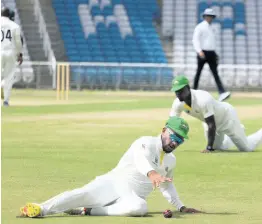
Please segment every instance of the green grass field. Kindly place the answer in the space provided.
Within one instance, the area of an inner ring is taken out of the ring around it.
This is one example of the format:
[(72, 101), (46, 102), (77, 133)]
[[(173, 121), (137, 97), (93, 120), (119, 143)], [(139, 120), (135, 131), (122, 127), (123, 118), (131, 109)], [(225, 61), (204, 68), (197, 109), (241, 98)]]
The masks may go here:
[[(145, 223), (156, 224), (163, 223), (200, 224), (206, 223), (215, 224), (227, 223), (236, 224), (262, 223), (262, 147), (251, 153), (241, 153), (234, 149), (229, 152), (218, 152), (211, 154), (201, 154), (200, 150), (204, 149), (206, 144), (201, 123), (191, 118), (186, 117), (190, 125), (190, 139), (175, 152), (177, 159), (174, 182), (182, 200), (186, 205), (203, 210), (207, 214), (197, 214), (191, 215), (175, 212), (173, 219), (164, 219), (161, 212), (166, 209), (175, 210), (162, 196), (156, 189), (148, 198), (149, 216), (141, 218), (113, 217), (71, 217), (63, 215), (57, 215), (39, 219), (15, 218), (19, 213), (19, 208), (27, 202), (42, 202), (61, 192), (83, 186), (98, 175), (105, 173), (114, 167), (132, 142), (138, 137), (146, 135), (158, 135), (166, 120), (174, 98), (173, 93), (113, 92), (71, 92), (69, 103), (55, 102), (55, 92), (50, 91), (14, 90), (10, 101), (11, 107), (2, 109), (2, 223), (8, 224), (19, 223), (46, 223), (50, 224), (83, 223), (100, 223), (117, 224)], [(238, 97), (233, 95), (229, 102), (235, 105), (248, 134), (256, 131), (262, 127), (262, 97)]]

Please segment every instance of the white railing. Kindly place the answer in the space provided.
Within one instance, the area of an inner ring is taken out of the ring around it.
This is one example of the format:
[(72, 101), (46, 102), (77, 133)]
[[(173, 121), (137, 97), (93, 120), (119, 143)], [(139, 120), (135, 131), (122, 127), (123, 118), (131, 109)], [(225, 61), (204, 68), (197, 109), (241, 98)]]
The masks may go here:
[[(136, 76), (136, 82), (140, 85), (145, 81), (146, 77), (152, 75), (149, 73), (153, 72), (154, 79), (145, 83), (150, 86), (152, 80), (152, 86), (169, 85), (169, 81), (165, 80), (165, 76), (175, 76), (179, 74), (183, 74), (187, 76), (192, 84), (196, 70), (196, 64), (166, 64), (144, 63), (110, 63), (78, 62), (56, 62), (55, 67), (56, 65), (63, 66), (70, 66), (70, 74), (72, 79), (79, 77), (78, 81), (76, 81), (80, 86), (83, 82), (88, 82), (92, 79), (96, 79), (97, 78), (103, 81), (105, 77), (113, 77), (115, 88), (116, 90), (126, 76), (126, 69), (133, 70), (127, 76)], [(262, 65), (253, 64), (232, 65), (234, 64), (220, 64), (218, 67), (219, 74), (225, 87), (229, 89), (252, 89), (262, 91)], [(200, 79), (200, 88), (216, 89), (214, 79), (207, 65), (204, 67), (203, 73)], [(53, 66), (52, 62), (24, 62), (24, 66), (28, 63), (37, 67), (46, 66)], [(53, 77), (49, 77), (49, 84), (52, 80), (52, 88), (55, 89), (56, 85), (56, 72), (52, 72)], [(36, 76), (38, 80), (47, 80), (43, 78), (47, 74), (41, 74), (41, 68), (38, 73)], [(121, 68), (117, 70), (111, 68)], [(166, 68), (172, 68), (167, 71)], [(148, 69), (150, 68), (155, 68), (152, 70)], [(104, 70), (100, 68), (106, 68)], [(141, 70), (137, 70), (138, 67)], [(139, 82), (140, 78), (142, 82)], [(84, 81), (82, 79), (84, 76)]]
[[(67, 63), (72, 66), (91, 66), (112, 67), (118, 67), (116, 66), (123, 67), (131, 67), (158, 68), (197, 68), (197, 64), (183, 64), (171, 63), (167, 64), (159, 63), (130, 63), (100, 62), (74, 62), (56, 61), (56, 64), (63, 63)], [(244, 69), (256, 69), (260, 70), (262, 69), (262, 65), (258, 64), (219, 64), (217, 69), (239, 69), (237, 68)], [(28, 62), (24, 62), (34, 65), (44, 65), (48, 66), (52, 64), (51, 63), (46, 61), (32, 61)]]
[(43, 47), (45, 54), (46, 57), (48, 58), (49, 66), (50, 73), (53, 75), (55, 74), (56, 66), (56, 59), (54, 53), (52, 49), (50, 38), (47, 30), (45, 21), (43, 16), (42, 11), (39, 0), (31, 0), (31, 3), (34, 4), (34, 15), (38, 23), (39, 31), (40, 35), (43, 40)]

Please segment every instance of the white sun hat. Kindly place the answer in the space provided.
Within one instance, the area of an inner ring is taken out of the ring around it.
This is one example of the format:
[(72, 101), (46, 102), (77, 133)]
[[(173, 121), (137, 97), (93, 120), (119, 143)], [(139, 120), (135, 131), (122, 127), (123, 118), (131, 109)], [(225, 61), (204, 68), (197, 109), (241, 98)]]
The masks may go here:
[(202, 14), (203, 18), (205, 16), (213, 16), (215, 19), (216, 15), (213, 9), (209, 8), (208, 8), (206, 9), (205, 9), (204, 13)]

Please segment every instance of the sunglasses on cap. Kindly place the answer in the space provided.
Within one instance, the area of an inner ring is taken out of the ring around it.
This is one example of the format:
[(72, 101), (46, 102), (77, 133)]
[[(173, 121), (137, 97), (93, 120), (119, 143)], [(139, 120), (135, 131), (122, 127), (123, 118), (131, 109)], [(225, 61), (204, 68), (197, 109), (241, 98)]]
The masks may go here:
[(175, 142), (179, 145), (183, 143), (184, 141), (181, 137), (177, 136), (171, 129), (167, 128), (168, 133), (169, 131), (171, 141), (174, 142)]

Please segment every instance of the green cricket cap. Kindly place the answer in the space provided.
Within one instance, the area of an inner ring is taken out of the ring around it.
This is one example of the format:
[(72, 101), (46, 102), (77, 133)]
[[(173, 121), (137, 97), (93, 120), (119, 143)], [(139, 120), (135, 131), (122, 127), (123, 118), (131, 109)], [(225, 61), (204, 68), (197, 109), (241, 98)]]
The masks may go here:
[(178, 134), (184, 138), (188, 139), (188, 137), (187, 135), (189, 131), (189, 127), (188, 123), (182, 118), (178, 117), (173, 116), (175, 117), (171, 117), (167, 120), (166, 125), (166, 127), (171, 129), (176, 133)]
[(172, 83), (172, 87), (171, 91), (175, 92), (183, 88), (184, 87), (189, 84), (189, 83), (188, 79), (184, 76), (182, 75), (178, 75), (180, 76), (177, 76), (173, 79)]

